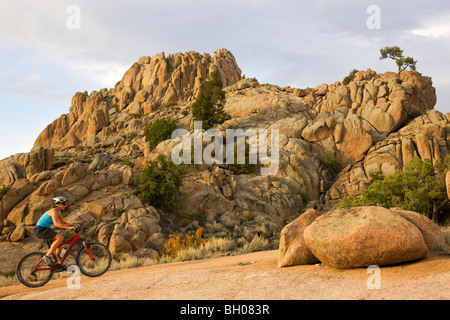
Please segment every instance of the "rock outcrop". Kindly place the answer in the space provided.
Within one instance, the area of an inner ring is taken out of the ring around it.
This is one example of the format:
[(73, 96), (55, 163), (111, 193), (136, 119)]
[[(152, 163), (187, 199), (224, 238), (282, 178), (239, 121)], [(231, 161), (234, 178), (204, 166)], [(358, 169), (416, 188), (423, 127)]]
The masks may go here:
[[(166, 214), (145, 204), (136, 195), (132, 179), (146, 163), (160, 154), (170, 155), (176, 143), (167, 139), (151, 150), (145, 140), (144, 131), (148, 123), (164, 117), (174, 118), (177, 127), (193, 131), (191, 105), (200, 92), (203, 81), (215, 70), (220, 74), (226, 94), (225, 112), (229, 115), (224, 123), (214, 127), (224, 134), (229, 129), (255, 130), (266, 129), (268, 133), (279, 130), (279, 156), (278, 171), (272, 175), (261, 175), (262, 162), (255, 164), (255, 173), (236, 175), (227, 164), (192, 165), (184, 178), (180, 196), (182, 205), (181, 212), (188, 226), (180, 227), (183, 232), (193, 232), (200, 222), (206, 234), (251, 239), (257, 235), (276, 241), (284, 224), (297, 216), (310, 200), (318, 210), (329, 207), (335, 202), (352, 193), (360, 194), (368, 185), (371, 172), (381, 170), (384, 175), (403, 168), (414, 156), (435, 161), (449, 154), (450, 147), (447, 137), (450, 130), (450, 117), (433, 109), (437, 97), (431, 79), (413, 71), (404, 71), (399, 82), (394, 73), (378, 74), (370, 69), (357, 73), (356, 78), (347, 85), (337, 82), (310, 88), (292, 88), (260, 83), (254, 78), (244, 78), (232, 54), (223, 48), (211, 55), (192, 52), (142, 57), (130, 67), (114, 88), (90, 92), (78, 92), (73, 96), (69, 111), (48, 125), (37, 138), (30, 153), (18, 154), (0, 161), (0, 185), (13, 186), (0, 202), (0, 226), (3, 237), (10, 239), (13, 231), (20, 226), (13, 239), (27, 235), (41, 214), (51, 206), (53, 196), (64, 195), (72, 202), (66, 220), (84, 222), (91, 227), (91, 236), (106, 244), (115, 252), (161, 252), (166, 235), (162, 224), (172, 220)], [(343, 169), (336, 179), (322, 161), (329, 154)]]
[(0, 161), (0, 185), (12, 185), (17, 179), (26, 178), (30, 179), (34, 175), (43, 171), (50, 170), (53, 164), (55, 152), (53, 148), (44, 148), (41, 146), (37, 146), (32, 148), (29, 153), (21, 153), (11, 156)]
[(329, 201), (338, 200), (351, 194), (359, 195), (368, 187), (370, 180), (370, 174), (380, 172), (384, 175), (390, 175), (394, 174), (396, 170), (400, 170), (411, 161), (414, 157), (418, 157), (431, 160), (433, 163), (449, 154), (449, 146), (447, 137), (450, 124), (449, 119), (434, 109), (430, 109), (411, 120), (404, 126), (395, 132), (391, 133), (384, 139), (371, 146), (365, 154), (361, 155), (360, 159), (348, 165), (339, 175), (336, 180), (326, 194), (325, 199)]
[(127, 70), (123, 77), (113, 89), (104, 89), (90, 93), (84, 92), (78, 92), (73, 96), (69, 114), (63, 115), (44, 129), (35, 142), (35, 146), (50, 147), (58, 149), (75, 147), (81, 144), (88, 145), (105, 140), (112, 134), (116, 133), (128, 125), (134, 118), (147, 115), (157, 110), (178, 102), (192, 101), (199, 94), (202, 84), (211, 72), (218, 71), (225, 86), (232, 85), (241, 79), (241, 71), (237, 65), (234, 56), (225, 49), (218, 49), (212, 57), (206, 53), (202, 55), (194, 52), (172, 54), (166, 57), (164, 53), (158, 54), (152, 57), (142, 57)]

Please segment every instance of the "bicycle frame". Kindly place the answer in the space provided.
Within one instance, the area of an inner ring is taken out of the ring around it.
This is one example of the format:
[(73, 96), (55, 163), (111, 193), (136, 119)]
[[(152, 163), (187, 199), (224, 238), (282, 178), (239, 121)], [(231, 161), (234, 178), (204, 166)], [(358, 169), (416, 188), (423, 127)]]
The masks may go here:
[[(71, 244), (67, 250), (64, 256), (62, 257), (61, 264), (63, 264), (69, 254), (75, 245), (79, 240), (83, 240), (82, 242), (87, 254), (88, 254), (89, 258), (93, 261), (95, 260), (86, 244), (86, 241), (84, 241), (79, 234), (80, 233), (76, 233), (75, 235), (71, 237), (67, 240), (62, 242), (58, 248), (59, 248), (71, 242)], [(43, 270), (52, 270), (55, 268), (49, 267), (39, 268), (39, 266), (42, 260), (40, 260), (34, 269), (34, 271)], [(58, 260), (54, 251), (52, 255), (55, 261), (59, 261)]]

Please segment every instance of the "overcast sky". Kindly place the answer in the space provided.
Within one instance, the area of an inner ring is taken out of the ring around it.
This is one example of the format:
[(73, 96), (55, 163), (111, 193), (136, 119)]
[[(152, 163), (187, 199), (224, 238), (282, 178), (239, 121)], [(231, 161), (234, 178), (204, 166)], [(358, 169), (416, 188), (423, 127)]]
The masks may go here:
[[(438, 99), (436, 109), (444, 113), (450, 112), (450, 67), (448, 61), (450, 50), (450, 2), (446, 0), (423, 1), (329, 0), (308, 1), (290, 0), (128, 0), (124, 1), (50, 0), (2, 0), (0, 14), (0, 159), (19, 152), (29, 152), (40, 132), (62, 114), (68, 113), (72, 96), (78, 91), (89, 91), (113, 87), (129, 67), (141, 56), (150, 56), (162, 52), (169, 53), (193, 51), (213, 53), (217, 48), (226, 48), (232, 52), (246, 77), (256, 77), (259, 82), (303, 88), (342, 80), (353, 69), (363, 70), (370, 68), (378, 72), (397, 71), (393, 61), (379, 60), (379, 48), (390, 45), (397, 45), (404, 49), (404, 54), (418, 60), (417, 70), (424, 75), (432, 77)], [(376, 11), (369, 10), (375, 4), (379, 9), (379, 21)]]

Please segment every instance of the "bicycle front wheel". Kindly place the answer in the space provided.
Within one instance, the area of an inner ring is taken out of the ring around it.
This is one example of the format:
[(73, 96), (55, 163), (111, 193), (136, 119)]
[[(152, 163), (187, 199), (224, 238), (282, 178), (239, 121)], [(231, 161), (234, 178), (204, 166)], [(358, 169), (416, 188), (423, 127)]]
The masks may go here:
[(48, 282), (52, 277), (54, 271), (52, 267), (48, 266), (46, 262), (42, 259), (45, 253), (39, 252), (32, 252), (23, 257), (20, 261), (16, 270), (17, 276), (20, 282), (26, 286), (33, 288), (42, 286)]
[(97, 277), (104, 274), (109, 268), (111, 264), (112, 258), (111, 254), (107, 247), (100, 243), (87, 243), (79, 252), (76, 260), (81, 272), (85, 275), (91, 277)]

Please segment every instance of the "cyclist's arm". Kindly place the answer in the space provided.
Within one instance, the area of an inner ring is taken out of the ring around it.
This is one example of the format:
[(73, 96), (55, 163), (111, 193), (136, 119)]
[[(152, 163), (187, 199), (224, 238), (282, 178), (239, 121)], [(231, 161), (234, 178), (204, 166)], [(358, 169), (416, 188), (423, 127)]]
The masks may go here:
[(69, 224), (65, 223), (61, 216), (58, 216), (57, 211), (54, 209), (53, 209), (49, 211), (49, 214), (52, 218), (55, 227), (65, 229), (72, 229), (75, 227), (71, 224)]
[(60, 221), (62, 224), (70, 226), (69, 228), (74, 228), (78, 226), (77, 224), (73, 224), (65, 222), (62, 216), (60, 214), (59, 220), (60, 218)]

